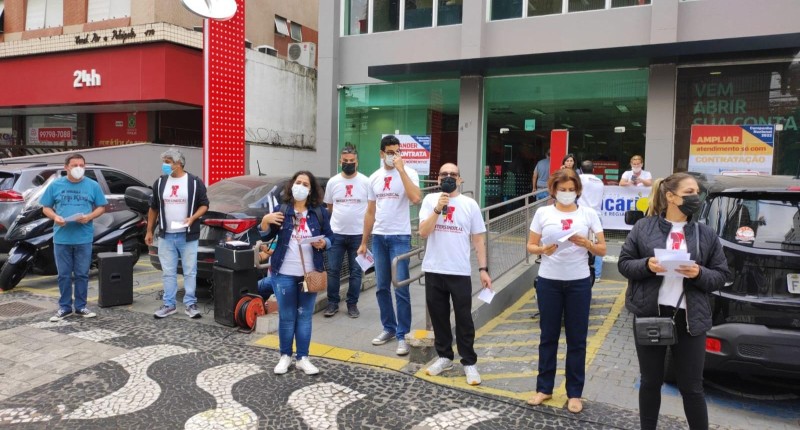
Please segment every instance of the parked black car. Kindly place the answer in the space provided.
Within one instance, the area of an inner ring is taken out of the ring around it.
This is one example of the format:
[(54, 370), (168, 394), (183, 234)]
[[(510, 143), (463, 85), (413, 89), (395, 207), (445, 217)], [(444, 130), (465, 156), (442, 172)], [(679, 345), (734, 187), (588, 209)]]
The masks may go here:
[(785, 176), (716, 176), (699, 179), (704, 200), (698, 220), (712, 227), (718, 234), (729, 264), (731, 275), (721, 290), (712, 293), (712, 311), (713, 327), (707, 334), (706, 353), (706, 369), (746, 374), (800, 378), (800, 276), (800, 180)]
[[(290, 177), (252, 176), (246, 175), (225, 179), (211, 185), (206, 189), (210, 204), (208, 212), (200, 219), (201, 225), (198, 252), (198, 271), (197, 275), (198, 285), (202, 282), (211, 283), (213, 276), (213, 266), (215, 262), (215, 247), (221, 242), (228, 240), (239, 240), (254, 244), (261, 239), (257, 227), (264, 215), (272, 211), (281, 201), (280, 195)], [(149, 248), (150, 262), (156, 269), (162, 270), (158, 255), (158, 236), (156, 232), (153, 244)], [(323, 188), (327, 183), (327, 178), (317, 178)], [(179, 272), (183, 271), (179, 263)]]

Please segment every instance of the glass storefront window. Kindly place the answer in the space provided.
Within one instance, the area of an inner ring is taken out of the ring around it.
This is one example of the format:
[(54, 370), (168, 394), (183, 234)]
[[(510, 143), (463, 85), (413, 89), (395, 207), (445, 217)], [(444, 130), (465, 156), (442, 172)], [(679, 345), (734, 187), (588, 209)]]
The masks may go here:
[(499, 20), (515, 18), (520, 18), (522, 15), (522, 0), (492, 0), (491, 5), (491, 20)]
[[(677, 79), (674, 170), (679, 171), (689, 170), (689, 150), (692, 125), (761, 125), (772, 124), (777, 126), (774, 136), (772, 173), (793, 175), (797, 173), (800, 156), (800, 131), (797, 126), (800, 121), (800, 60), (796, 58), (788, 61), (759, 64), (680, 68)], [(746, 160), (741, 162), (741, 169), (747, 169)]]
[(56, 115), (30, 116), (25, 117), (25, 128), (26, 132), (25, 143), (27, 147), (34, 147), (38, 146), (42, 147), (53, 146), (63, 147), (68, 146), (77, 146), (78, 142), (78, 114), (58, 114)]
[(528, 3), (528, 16), (539, 16), (562, 13), (563, 4), (562, 0), (530, 0)]
[(592, 10), (605, 9), (605, 0), (569, 0), (568, 5), (568, 12), (574, 12), (587, 11)]
[(351, 35), (364, 34), (368, 33), (368, 21), (369, 15), (368, 10), (369, 4), (369, 0), (344, 0), (344, 15), (345, 19), (344, 26), (344, 35)]
[(651, 4), (651, 0), (612, 0), (611, 5), (612, 8), (622, 7), (635, 6)]
[(462, 24), (463, 0), (438, 0), (438, 16), (437, 25), (441, 26), (457, 24)]
[(485, 204), (489, 205), (532, 191), (532, 175), (536, 162), (543, 158), (550, 145), (550, 132), (555, 129), (569, 129), (568, 152), (575, 154), (578, 164), (587, 159), (594, 161), (596, 167), (603, 166), (606, 184), (616, 184), (622, 171), (626, 170), (631, 156), (644, 153), (645, 146), (648, 70), (636, 70), (500, 77), (487, 78), (485, 83), (486, 117)]
[(381, 32), (399, 30), (400, 14), (400, 0), (373, 0), (373, 33)]
[(409, 29), (431, 27), (433, 24), (433, 0), (405, 0), (405, 17), (404, 28)]
[(423, 135), (431, 137), (431, 155), (430, 172), (437, 172), (443, 162), (453, 161), (457, 160), (458, 136), (458, 117), (460, 84), (458, 80), (389, 84), (361, 85), (346, 86), (340, 93), (339, 150), (348, 145), (356, 146), (359, 154), (359, 171), (369, 175), (379, 167), (380, 140), (383, 134)]

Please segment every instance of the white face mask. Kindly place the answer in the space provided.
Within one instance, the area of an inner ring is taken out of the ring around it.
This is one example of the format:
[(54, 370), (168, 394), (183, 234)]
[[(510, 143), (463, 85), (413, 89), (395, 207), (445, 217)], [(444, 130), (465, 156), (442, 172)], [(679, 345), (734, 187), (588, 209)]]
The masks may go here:
[(294, 184), (291, 189), (293, 197), (295, 201), (305, 201), (310, 193), (310, 189), (300, 184)]
[(77, 179), (80, 179), (84, 176), (85, 170), (83, 167), (76, 166), (78, 167), (74, 167), (70, 170), (70, 174), (73, 178)]
[(577, 197), (577, 193), (575, 192), (558, 191), (556, 194), (556, 200), (561, 204), (566, 206), (574, 203)]
[(632, 167), (632, 171), (635, 173), (639, 173), (642, 169), (642, 167), (638, 167), (639, 166), (635, 167)]
[(384, 162), (385, 163), (387, 167), (394, 167), (394, 163), (395, 155), (387, 155), (389, 154), (385, 155)]

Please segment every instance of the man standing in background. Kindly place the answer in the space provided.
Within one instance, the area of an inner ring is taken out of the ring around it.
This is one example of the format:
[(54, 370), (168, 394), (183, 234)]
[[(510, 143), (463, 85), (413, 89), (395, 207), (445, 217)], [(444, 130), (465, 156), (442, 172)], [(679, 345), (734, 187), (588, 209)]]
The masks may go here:
[[(550, 176), (550, 152), (549, 148), (546, 152), (546, 157), (537, 163), (533, 173), (532, 181), (533, 191), (540, 189), (547, 189), (547, 182)], [(542, 199), (548, 197), (548, 192), (546, 191), (537, 194), (537, 199)]]
[[(582, 192), (578, 200), (578, 204), (585, 207), (589, 207), (595, 210), (602, 220), (602, 204), (604, 192), (604, 185), (601, 179), (593, 174), (593, 161), (586, 160), (581, 163), (581, 171), (585, 172), (579, 175), (582, 187)], [(602, 271), (603, 257), (599, 256), (594, 256), (595, 278), (595, 282), (600, 281)]]

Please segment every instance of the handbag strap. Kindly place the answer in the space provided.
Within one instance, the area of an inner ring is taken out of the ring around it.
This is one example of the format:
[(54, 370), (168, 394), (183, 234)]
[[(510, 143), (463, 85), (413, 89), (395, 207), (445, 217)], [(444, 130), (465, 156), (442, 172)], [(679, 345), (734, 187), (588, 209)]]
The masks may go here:
[[(699, 243), (700, 239), (699, 234), (699, 226), (697, 222), (695, 222), (695, 227), (696, 249), (696, 258), (700, 259), (700, 250)], [(679, 309), (685, 293), (683, 290), (676, 305), (675, 310), (672, 317), (673, 322), (675, 318)]]
[(308, 273), (306, 272), (304, 260), (303, 252), (301, 244), (298, 241), (298, 247), (300, 255), (302, 268), (303, 268), (304, 275), (308, 276)]

